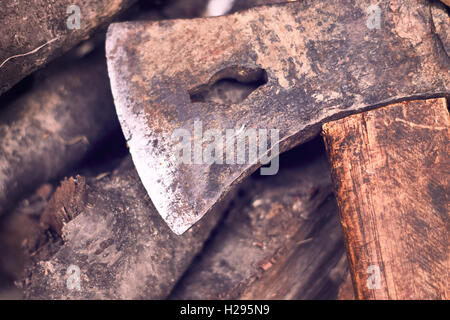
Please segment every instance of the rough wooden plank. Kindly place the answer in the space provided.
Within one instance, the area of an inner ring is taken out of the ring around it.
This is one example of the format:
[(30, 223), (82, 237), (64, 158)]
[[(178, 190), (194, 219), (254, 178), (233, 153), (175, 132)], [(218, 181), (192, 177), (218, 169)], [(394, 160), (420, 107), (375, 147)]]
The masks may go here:
[[(128, 156), (112, 174), (100, 179), (75, 177), (64, 181), (55, 193), (44, 213), (42, 223), (48, 223), (51, 231), (61, 232), (63, 242), (48, 258), (37, 261), (29, 270), (23, 284), (26, 299), (161, 299), (168, 295), (177, 280), (184, 272), (200, 249), (219, 218), (220, 214), (214, 214), (182, 236), (178, 236), (171, 232), (157, 212), (146, 194), (132, 163)], [(70, 275), (66, 272), (71, 265), (80, 267), (80, 290), (67, 287), (67, 281)], [(38, 251), (47, 251), (45, 246)]]
[[(449, 239), (449, 158), (449, 117), (446, 99), (434, 99), (410, 101), (391, 105), (364, 113), (355, 115), (324, 125), (323, 130), (329, 154), (340, 212), (346, 240), (350, 265), (357, 298), (362, 299), (449, 299), (449, 253), (448, 249)], [(379, 286), (376, 281), (378, 269), (380, 277)]]
[[(342, 278), (339, 276), (341, 267), (340, 260), (344, 256), (344, 268), (346, 261), (336, 205), (333, 198), (323, 201), (331, 194), (331, 182), (325, 156), (313, 157), (309, 149), (304, 149), (295, 152), (295, 167), (286, 168), (282, 156), (280, 173), (276, 176), (264, 179), (251, 177), (243, 188), (246, 193), (240, 198), (235, 200), (224, 223), (217, 231), (200, 257), (188, 271), (171, 295), (171, 299), (295, 299), (334, 298)], [(311, 157), (311, 162), (303, 163), (304, 157)]]
[[(47, 63), (70, 49), (83, 40), (87, 39), (94, 31), (103, 26), (125, 8), (131, 5), (135, 0), (74, 0), (69, 2), (65, 0), (48, 1), (44, 0), (2, 0), (0, 15), (0, 23), (2, 30), (0, 37), (0, 95), (27, 75), (43, 66)], [(79, 28), (73, 24), (76, 12), (68, 7), (76, 5), (80, 11), (80, 20)]]

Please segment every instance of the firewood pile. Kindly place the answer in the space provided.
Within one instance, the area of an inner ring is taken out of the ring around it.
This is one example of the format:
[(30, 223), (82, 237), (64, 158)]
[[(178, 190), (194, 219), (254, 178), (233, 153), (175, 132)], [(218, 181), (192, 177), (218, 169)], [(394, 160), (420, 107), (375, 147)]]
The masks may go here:
[[(18, 1), (6, 0), (0, 10), (0, 181), (0, 299), (298, 299), (413, 298), (448, 299), (448, 286), (439, 274), (448, 262), (448, 234), (448, 175), (442, 174), (448, 164), (448, 113), (446, 97), (450, 96), (450, 21), (447, 1), (387, 1), (374, 6), (370, 1), (194, 0), (150, 0)], [(421, 275), (420, 284), (397, 286), (397, 292), (390, 291), (394, 276), (404, 265)], [(398, 212), (415, 212), (416, 219), (391, 218)], [(401, 242), (406, 238), (420, 249), (421, 255)], [(414, 191), (402, 193), (404, 184), (415, 185)], [(391, 259), (406, 253), (401, 266)], [(423, 243), (414, 237), (423, 232), (428, 239)], [(386, 184), (393, 176), (398, 183)]]

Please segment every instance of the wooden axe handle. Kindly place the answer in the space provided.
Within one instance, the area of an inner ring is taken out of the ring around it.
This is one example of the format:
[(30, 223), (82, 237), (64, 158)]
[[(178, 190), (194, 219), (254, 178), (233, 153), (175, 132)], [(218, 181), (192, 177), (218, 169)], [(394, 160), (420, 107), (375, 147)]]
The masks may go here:
[(347, 250), (355, 294), (358, 299), (449, 299), (448, 271), (449, 267), (448, 235), (449, 225), (448, 204), (450, 163), (448, 154), (449, 128), (449, 115), (445, 98), (403, 102), (347, 117), (324, 125), (323, 134), (329, 157)]

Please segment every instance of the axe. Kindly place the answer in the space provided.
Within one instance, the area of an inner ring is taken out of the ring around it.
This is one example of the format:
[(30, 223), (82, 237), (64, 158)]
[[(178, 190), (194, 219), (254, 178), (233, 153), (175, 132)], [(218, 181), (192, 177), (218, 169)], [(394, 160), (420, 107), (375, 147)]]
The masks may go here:
[[(412, 101), (408, 108), (395, 104), (401, 101), (433, 98), (450, 94), (448, 38), (438, 31), (449, 25), (448, 16), (443, 9), (424, 1), (387, 1), (374, 6), (370, 1), (332, 1), (324, 2), (308, 1), (254, 8), (247, 11), (221, 17), (153, 22), (130, 22), (113, 24), (109, 27), (106, 44), (108, 67), (117, 113), (135, 165), (143, 184), (159, 213), (175, 233), (181, 234), (218, 205), (224, 197), (246, 177), (279, 154), (318, 135), (324, 123), (341, 119), (324, 127), (324, 134), (328, 146), (352, 271), (353, 281), (358, 298), (447, 297), (446, 289), (429, 290), (441, 277), (427, 278), (420, 290), (414, 291), (416, 284), (412, 282), (396, 291), (395, 280), (385, 275), (399, 265), (393, 263), (386, 267), (383, 254), (388, 251), (390, 259), (401, 250), (403, 242), (391, 251), (378, 244), (382, 240), (365, 235), (383, 235), (382, 243), (386, 244), (389, 231), (401, 232), (401, 220), (393, 219), (396, 227), (378, 232), (394, 213), (388, 212), (382, 219), (374, 220), (374, 204), (359, 202), (349, 196), (349, 186), (353, 186), (355, 196), (371, 187), (360, 188), (367, 181), (376, 187), (381, 177), (373, 181), (361, 174), (357, 184), (351, 179), (353, 171), (344, 169), (350, 163), (351, 153), (343, 153), (342, 148), (354, 150), (354, 158), (367, 142), (358, 136), (367, 120), (361, 115), (351, 115), (394, 104), (394, 108), (381, 114), (374, 124), (373, 136), (380, 136), (380, 127), (394, 118), (417, 129), (437, 127), (448, 131), (448, 112), (442, 99), (424, 103)], [(224, 103), (207, 97), (217, 84), (230, 79), (238, 83), (251, 84), (254, 89)], [(440, 249), (430, 256), (425, 255), (415, 260), (412, 249), (406, 261), (409, 271), (431, 259), (436, 259), (432, 275), (444, 271), (448, 261), (443, 248), (445, 241), (434, 241)], [(435, 205), (437, 219), (428, 224), (425, 218), (413, 222), (415, 231), (437, 226), (439, 231), (431, 234), (436, 239), (448, 221), (440, 199)], [(230, 148), (243, 133), (244, 146), (250, 158), (245, 162)], [(270, 142), (261, 134), (251, 137), (246, 128), (275, 131)], [(429, 158), (420, 157), (410, 163), (417, 166), (429, 162)], [(435, 129), (429, 138), (439, 146), (445, 145), (446, 140), (432, 140)], [(398, 131), (393, 131), (384, 141), (392, 142)], [(407, 116), (416, 108), (419, 112), (411, 119)], [(427, 117), (429, 105), (435, 117)], [(375, 256), (382, 265), (369, 262)], [(181, 136), (183, 156), (179, 156)], [(348, 184), (338, 184), (346, 176)], [(357, 204), (346, 211), (352, 200)], [(350, 131), (346, 121), (354, 124)], [(213, 161), (207, 156), (212, 149)], [(435, 159), (445, 158), (445, 152)], [(422, 267), (423, 274), (431, 273)], [(254, 152), (256, 143), (260, 152)], [(193, 153), (184, 153), (192, 147)], [(437, 190), (443, 184), (439, 179)], [(374, 250), (367, 244), (373, 242)], [(380, 192), (377, 199), (384, 199)]]
[[(195, 147), (195, 131), (218, 130), (225, 138), (227, 129), (233, 129), (236, 135), (247, 128), (277, 129), (279, 137), (270, 141), (266, 153), (257, 156), (257, 161), (264, 157), (272, 157), (310, 139), (319, 133), (323, 123), (401, 100), (442, 96), (450, 92), (449, 58), (442, 40), (435, 31), (430, 5), (425, 1), (387, 1), (377, 6), (374, 18), (370, 16), (371, 1), (341, 1), (335, 0), (326, 2), (306, 1), (257, 8), (227, 16), (186, 20), (114, 23), (109, 27), (106, 44), (108, 68), (117, 113), (135, 165), (143, 184), (161, 216), (175, 233), (181, 234), (217, 205), (228, 192), (261, 165), (259, 161), (210, 163), (195, 160), (195, 149), (190, 161), (180, 161), (175, 154), (180, 141), (173, 138), (174, 131), (181, 129), (191, 133), (190, 145)], [(230, 78), (240, 82), (258, 82), (263, 83), (241, 102), (225, 104), (199, 99), (203, 92), (219, 81)], [(246, 144), (246, 153), (252, 149)]]

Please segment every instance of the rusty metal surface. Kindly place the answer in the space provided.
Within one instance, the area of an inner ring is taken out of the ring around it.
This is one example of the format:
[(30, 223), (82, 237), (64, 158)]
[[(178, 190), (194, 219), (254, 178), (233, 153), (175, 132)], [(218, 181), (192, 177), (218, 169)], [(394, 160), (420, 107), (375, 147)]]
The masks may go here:
[[(387, 1), (379, 4), (381, 16), (380, 28), (368, 28), (370, 1), (334, 1), (308, 1), (256, 8), (223, 17), (153, 22), (132, 22), (113, 24), (109, 27), (106, 44), (109, 73), (118, 116), (138, 173), (157, 210), (175, 233), (181, 234), (197, 221), (225, 196), (232, 187), (259, 167), (259, 163), (233, 164), (179, 164), (174, 154), (175, 142), (171, 137), (175, 129), (183, 128), (193, 133), (194, 120), (202, 121), (203, 130), (217, 129), (225, 134), (226, 129), (252, 128), (279, 129), (279, 152), (287, 150), (317, 134), (322, 123), (388, 103), (405, 99), (450, 94), (449, 57), (432, 23), (431, 10), (427, 1)], [(250, 80), (249, 69), (265, 69), (268, 82), (255, 90), (243, 101), (237, 104), (191, 102), (189, 92), (196, 88), (209, 86), (217, 80), (229, 77), (244, 81)]]

